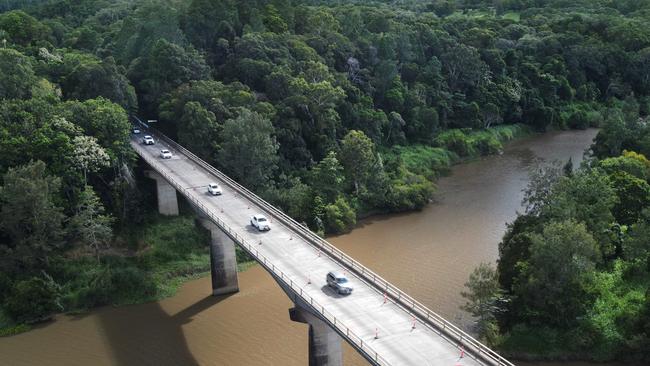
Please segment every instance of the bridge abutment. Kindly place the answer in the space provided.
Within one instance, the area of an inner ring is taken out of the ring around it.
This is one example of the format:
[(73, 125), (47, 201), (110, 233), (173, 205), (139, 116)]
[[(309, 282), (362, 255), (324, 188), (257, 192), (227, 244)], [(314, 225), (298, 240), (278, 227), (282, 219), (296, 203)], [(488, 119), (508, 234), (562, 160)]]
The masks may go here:
[(234, 241), (221, 230), (217, 225), (206, 219), (200, 219), (201, 225), (211, 232), (210, 252), (211, 268), (212, 290), (213, 296), (235, 293), (239, 291), (235, 245)]
[(163, 176), (156, 172), (151, 170), (145, 171), (145, 176), (156, 181), (157, 193), (158, 210), (160, 214), (168, 216), (177, 216), (179, 213), (179, 209), (176, 189), (169, 183), (165, 180)]
[(341, 339), (337, 332), (332, 329), (329, 325), (319, 318), (301, 307), (297, 305), (289, 311), (291, 320), (294, 321), (309, 324), (309, 366), (343, 366)]

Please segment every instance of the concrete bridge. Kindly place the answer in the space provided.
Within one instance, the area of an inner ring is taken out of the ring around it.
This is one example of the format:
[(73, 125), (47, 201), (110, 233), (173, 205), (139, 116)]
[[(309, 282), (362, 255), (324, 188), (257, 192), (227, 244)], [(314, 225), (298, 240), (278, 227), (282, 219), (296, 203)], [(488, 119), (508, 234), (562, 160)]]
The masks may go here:
[[(309, 324), (309, 366), (323, 365), (342, 366), (341, 338), (345, 340), (373, 365), (431, 365), (435, 366), (514, 365), (344, 253), (170, 139), (143, 123), (142, 135), (132, 137), (131, 144), (136, 153), (152, 168), (145, 174), (156, 181), (159, 213), (166, 215), (178, 215), (177, 192), (197, 210), (203, 225), (210, 231), (212, 236), (210, 247), (213, 295), (221, 295), (238, 291), (237, 269), (234, 245), (239, 245), (270, 273), (296, 306), (288, 311), (291, 320)], [(346, 274), (355, 290), (350, 296), (340, 296), (326, 286), (325, 275), (334, 270)], [(250, 225), (250, 215), (263, 213), (271, 222), (272, 230), (260, 233)], [(222, 185), (223, 196), (208, 196), (207, 185), (210, 181)], [(142, 145), (139, 140), (144, 134), (151, 134), (156, 140), (155, 145)], [(160, 159), (159, 154), (164, 147), (173, 153), (172, 159)]]

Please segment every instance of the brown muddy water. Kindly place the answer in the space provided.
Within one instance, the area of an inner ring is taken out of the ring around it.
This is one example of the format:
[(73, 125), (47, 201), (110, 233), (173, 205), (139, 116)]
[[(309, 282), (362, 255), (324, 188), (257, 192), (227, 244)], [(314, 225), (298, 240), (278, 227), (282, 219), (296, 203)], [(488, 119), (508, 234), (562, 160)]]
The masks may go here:
[[(210, 296), (210, 278), (204, 278), (185, 284), (176, 296), (154, 303), (116, 308), (102, 308), (85, 315), (71, 316), (64, 315), (29, 332), (11, 337), (0, 338), (0, 366), (43, 365), (293, 365), (307, 365), (307, 326), (289, 321), (288, 309), (293, 305), (262, 267), (256, 266), (239, 275), (241, 291), (234, 295), (216, 298)], [(522, 190), (527, 182), (527, 171), (542, 160), (571, 160), (578, 162), (596, 134), (595, 130), (550, 133), (520, 140), (509, 145), (503, 155), (489, 157), (453, 167), (451, 175), (439, 181), (436, 201), (419, 212), (366, 219), (350, 234), (330, 238), (331, 242), (412, 295), (430, 308), (461, 325), (467, 325), (470, 319), (457, 308), (463, 303), (459, 294), (470, 272), (482, 261), (494, 262), (498, 254), (497, 245), (505, 229), (505, 223), (512, 221), (521, 206)], [(346, 345), (344, 357), (345, 365), (366, 365), (365, 361)], [(561, 364), (528, 364), (534, 366), (553, 366)]]

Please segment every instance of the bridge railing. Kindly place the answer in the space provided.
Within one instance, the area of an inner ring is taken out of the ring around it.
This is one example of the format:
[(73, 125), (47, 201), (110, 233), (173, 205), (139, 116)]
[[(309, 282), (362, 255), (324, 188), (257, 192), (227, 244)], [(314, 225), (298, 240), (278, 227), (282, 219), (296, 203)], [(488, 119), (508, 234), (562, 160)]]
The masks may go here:
[(145, 153), (144, 152), (141, 156), (150, 166), (158, 171), (176, 190), (180, 192), (194, 205), (199, 209), (236, 242), (270, 273), (280, 280), (307, 304), (326, 321), (359, 349), (379, 365), (391, 365), (388, 361), (372, 348), (369, 343), (349, 329), (346, 325), (308, 294), (303, 288), (305, 281), (296, 281), (279, 269), (265, 256), (259, 252), (256, 245), (252, 245), (235, 230), (234, 230), (221, 219), (217, 216), (196, 197), (192, 189), (185, 188), (180, 184), (171, 176), (165, 172), (165, 168)]
[(462, 346), (464, 350), (475, 359), (481, 359), (498, 366), (516, 366), (488, 347), (419, 302), (383, 278), (317, 235), (301, 224), (238, 183), (162, 133), (150, 127), (138, 120), (141, 124), (150, 129), (161, 139), (197, 164), (213, 174), (242, 195), (298, 233), (309, 242), (325, 253), (362, 277), (368, 282), (373, 284), (377, 289), (392, 299), (406, 311), (410, 313), (424, 324), (429, 325), (442, 336), (444, 335), (458, 346)]

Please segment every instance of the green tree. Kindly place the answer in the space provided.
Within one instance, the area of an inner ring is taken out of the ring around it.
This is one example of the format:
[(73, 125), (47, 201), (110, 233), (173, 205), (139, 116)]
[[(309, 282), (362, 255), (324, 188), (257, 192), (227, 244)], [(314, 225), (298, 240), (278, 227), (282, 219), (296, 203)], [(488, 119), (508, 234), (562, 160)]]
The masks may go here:
[(112, 161), (116, 161), (116, 159), (130, 157), (133, 153), (128, 142), (131, 125), (126, 113), (122, 107), (104, 98), (101, 97), (96, 99), (90, 99), (83, 102), (72, 101), (68, 102), (61, 106), (62, 112), (66, 115), (67, 119), (82, 127), (85, 133), (94, 137), (101, 146), (105, 148)]
[(619, 172), (624, 172), (630, 174), (635, 177), (644, 180), (650, 179), (650, 162), (644, 155), (633, 152), (624, 151), (622, 156), (603, 159), (598, 162), (598, 166), (609, 174), (613, 174)]
[(348, 178), (354, 186), (356, 194), (359, 195), (360, 191), (370, 177), (369, 175), (374, 165), (377, 161), (374, 144), (362, 131), (352, 130), (345, 136), (341, 142), (341, 148), (339, 156)]
[(219, 38), (230, 40), (236, 35), (236, 30), (241, 27), (236, 1), (230, 0), (221, 0), (217, 1), (207, 0), (192, 0), (187, 8), (186, 14), (182, 15), (182, 26), (189, 39), (198, 47), (204, 49), (208, 49), (215, 46)]
[(188, 148), (194, 153), (208, 161), (214, 161), (214, 157), (219, 148), (218, 142), (222, 126), (217, 123), (215, 114), (207, 110), (197, 102), (189, 102), (185, 104), (179, 124), (178, 138), (180, 143)]
[(29, 279), (17, 282), (6, 300), (4, 308), (13, 319), (20, 322), (30, 322), (41, 321), (48, 318), (54, 313), (63, 310), (60, 301), (61, 290), (59, 285), (48, 275), (44, 275), (45, 278), (37, 277), (33, 277)]
[(541, 209), (541, 216), (558, 220), (574, 219), (585, 224), (591, 233), (605, 246), (606, 240), (601, 236), (603, 228), (607, 228), (614, 220), (612, 210), (617, 201), (617, 196), (607, 176), (595, 169), (584, 171), (580, 171), (570, 177), (561, 177), (553, 188), (548, 203)]
[(618, 199), (611, 211), (619, 224), (629, 225), (635, 223), (640, 217), (643, 209), (650, 207), (650, 185), (645, 181), (623, 171), (619, 171), (609, 176), (610, 181)]
[(226, 121), (223, 130), (223, 142), (216, 160), (241, 183), (251, 189), (259, 188), (266, 185), (277, 166), (278, 159), (277, 152), (278, 146), (273, 135), (275, 131), (270, 121), (259, 114), (243, 108), (241, 112), (237, 118)]
[(266, 28), (270, 31), (276, 33), (283, 33), (287, 31), (288, 27), (286, 23), (278, 11), (276, 7), (272, 4), (268, 4), (265, 8), (263, 21)]
[(134, 83), (139, 94), (140, 101), (147, 112), (155, 112), (161, 97), (176, 87), (193, 80), (210, 80), (210, 71), (203, 56), (191, 46), (185, 47), (162, 39), (156, 41), (147, 57), (142, 57), (133, 61), (129, 69), (128, 76)]
[(585, 226), (572, 220), (551, 222), (545, 225), (542, 234), (534, 234), (530, 248), (530, 258), (526, 269), (515, 288), (516, 296), (521, 297), (524, 303), (524, 318), (538, 323), (565, 328), (575, 324), (576, 318), (584, 313), (590, 302), (586, 292), (590, 278), (594, 272), (595, 266), (600, 257), (600, 253), (596, 242)]
[(21, 53), (12, 49), (0, 48), (0, 70), (3, 70), (0, 74), (0, 98), (4, 99), (21, 98), (26, 98), (30, 96), (32, 87), (36, 81), (36, 78), (29, 59)]
[(330, 233), (342, 233), (351, 230), (356, 223), (356, 214), (345, 199), (342, 197), (338, 197), (334, 203), (325, 206), (324, 213), (324, 223), (326, 231)]
[(325, 199), (325, 202), (332, 203), (342, 193), (344, 180), (343, 169), (336, 156), (336, 152), (330, 151), (326, 157), (313, 167), (310, 173), (310, 184), (315, 194)]
[(58, 197), (61, 184), (60, 179), (47, 175), (45, 163), (37, 161), (15, 168), (10, 168), (4, 176), (4, 184), (0, 192), (0, 199), (2, 203), (2, 208), (0, 212), (0, 225), (11, 241), (0, 245), (4, 253), (2, 261), (11, 269), (30, 268), (35, 268), (48, 262), (50, 256), (62, 248), (64, 231), (63, 224), (65, 216), (61, 207), (57, 205)]
[(50, 29), (33, 17), (21, 10), (15, 10), (0, 15), (0, 30), (4, 31), (8, 36), (10, 41), (23, 45), (28, 45), (33, 42), (47, 39)]
[(82, 191), (75, 211), (75, 215), (70, 219), (70, 227), (73, 233), (79, 241), (93, 251), (99, 262), (99, 257), (100, 249), (109, 245), (113, 234), (111, 226), (115, 219), (110, 214), (106, 214), (103, 206), (93, 189), (89, 186), (85, 186), (84, 190)]
[[(68, 74), (64, 76), (62, 85), (64, 94), (67, 99), (75, 99), (80, 100), (93, 99), (99, 97), (104, 97), (121, 106), (126, 110), (132, 112), (137, 111), (137, 100), (134, 88), (124, 74), (123, 68), (118, 67), (111, 56), (101, 61), (92, 59), (90, 60), (82, 58), (73, 61), (72, 69)], [(71, 62), (71, 58), (66, 57), (63, 62)]]
[(491, 264), (486, 263), (482, 263), (474, 269), (465, 285), (467, 291), (461, 292), (461, 296), (468, 301), (461, 308), (474, 316), (477, 320), (477, 331), (481, 338), (487, 339), (492, 344), (498, 334), (498, 329), (495, 320), (495, 314), (499, 312), (500, 303), (503, 301), (502, 292), (499, 286), (498, 275), (495, 269)]

